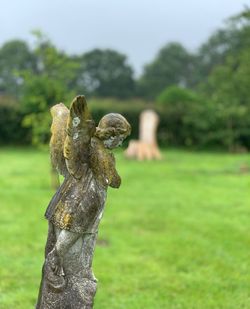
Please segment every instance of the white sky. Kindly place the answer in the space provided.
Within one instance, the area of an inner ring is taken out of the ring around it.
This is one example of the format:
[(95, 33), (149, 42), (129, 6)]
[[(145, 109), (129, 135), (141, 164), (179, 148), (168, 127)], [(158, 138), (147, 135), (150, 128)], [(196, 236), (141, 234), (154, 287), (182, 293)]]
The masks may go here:
[(125, 53), (138, 74), (141, 72), (143, 65), (149, 62), (153, 59), (160, 47), (171, 41), (180, 41), (187, 49), (194, 50), (205, 41), (211, 32), (223, 25), (225, 19), (241, 11), (245, 5), (249, 5), (250, 0), (36, 0), (0, 0), (0, 44), (14, 38), (20, 38), (32, 42), (30, 31), (34, 29), (41, 29), (59, 48), (71, 53), (82, 53), (96, 47), (105, 48), (109, 47)]

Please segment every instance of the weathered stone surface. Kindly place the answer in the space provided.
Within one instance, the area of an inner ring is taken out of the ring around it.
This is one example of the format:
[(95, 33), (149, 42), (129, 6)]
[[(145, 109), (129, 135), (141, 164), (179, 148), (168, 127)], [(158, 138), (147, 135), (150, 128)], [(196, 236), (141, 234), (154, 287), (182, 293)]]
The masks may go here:
[(92, 308), (97, 286), (97, 281), (92, 271), (92, 263), (99, 225), (104, 210), (107, 187), (119, 188), (121, 180), (116, 170), (114, 157), (110, 150), (120, 145), (125, 138), (130, 134), (130, 126), (124, 117), (118, 114), (109, 114), (103, 117), (96, 128), (87, 107), (84, 96), (78, 96), (73, 101), (69, 110), (61, 103), (53, 107), (51, 112), (53, 117), (51, 142), (50, 142), (52, 165), (66, 178), (50, 202), (45, 215), (49, 223), (48, 236), (45, 251), (45, 261), (43, 267), (41, 284), (36, 309), (69, 309)]

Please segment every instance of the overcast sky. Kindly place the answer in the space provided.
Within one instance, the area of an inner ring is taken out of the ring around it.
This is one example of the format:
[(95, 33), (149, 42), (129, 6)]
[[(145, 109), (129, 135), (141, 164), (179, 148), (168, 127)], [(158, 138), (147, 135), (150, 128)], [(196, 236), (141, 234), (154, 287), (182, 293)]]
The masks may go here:
[(112, 48), (125, 53), (138, 74), (140, 73), (144, 64), (149, 62), (153, 59), (160, 47), (171, 41), (180, 41), (187, 49), (194, 50), (205, 41), (211, 32), (223, 25), (223, 21), (228, 17), (241, 11), (245, 5), (249, 5), (250, 0), (119, 0), (18, 0), (0, 0), (0, 44), (14, 38), (21, 38), (32, 42), (30, 31), (34, 29), (41, 29), (59, 48), (71, 53), (81, 53), (97, 47), (104, 48)]

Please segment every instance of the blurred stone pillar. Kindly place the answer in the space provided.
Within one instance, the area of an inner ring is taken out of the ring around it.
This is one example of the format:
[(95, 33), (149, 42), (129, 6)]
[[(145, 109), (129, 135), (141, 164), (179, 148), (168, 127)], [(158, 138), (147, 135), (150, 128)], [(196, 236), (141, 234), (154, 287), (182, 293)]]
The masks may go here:
[(161, 159), (162, 157), (158, 147), (157, 140), (157, 129), (159, 122), (159, 117), (155, 111), (151, 110), (146, 110), (141, 113), (140, 117), (139, 130), (139, 140), (131, 140), (127, 149), (125, 152), (125, 156), (128, 158), (135, 158), (139, 160), (144, 160)]

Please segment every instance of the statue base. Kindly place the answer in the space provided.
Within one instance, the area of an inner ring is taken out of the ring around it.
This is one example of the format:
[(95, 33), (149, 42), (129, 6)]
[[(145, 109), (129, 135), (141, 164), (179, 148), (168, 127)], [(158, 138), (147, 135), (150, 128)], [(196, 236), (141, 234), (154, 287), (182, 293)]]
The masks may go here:
[(97, 287), (97, 283), (94, 281), (86, 278), (82, 278), (74, 276), (67, 276), (67, 282), (66, 280), (61, 289), (60, 282), (58, 282), (60, 287), (58, 289), (53, 286), (51, 286), (48, 280), (44, 280), (41, 284), (41, 288), (39, 301), (36, 306), (36, 309), (92, 309), (96, 292)]

